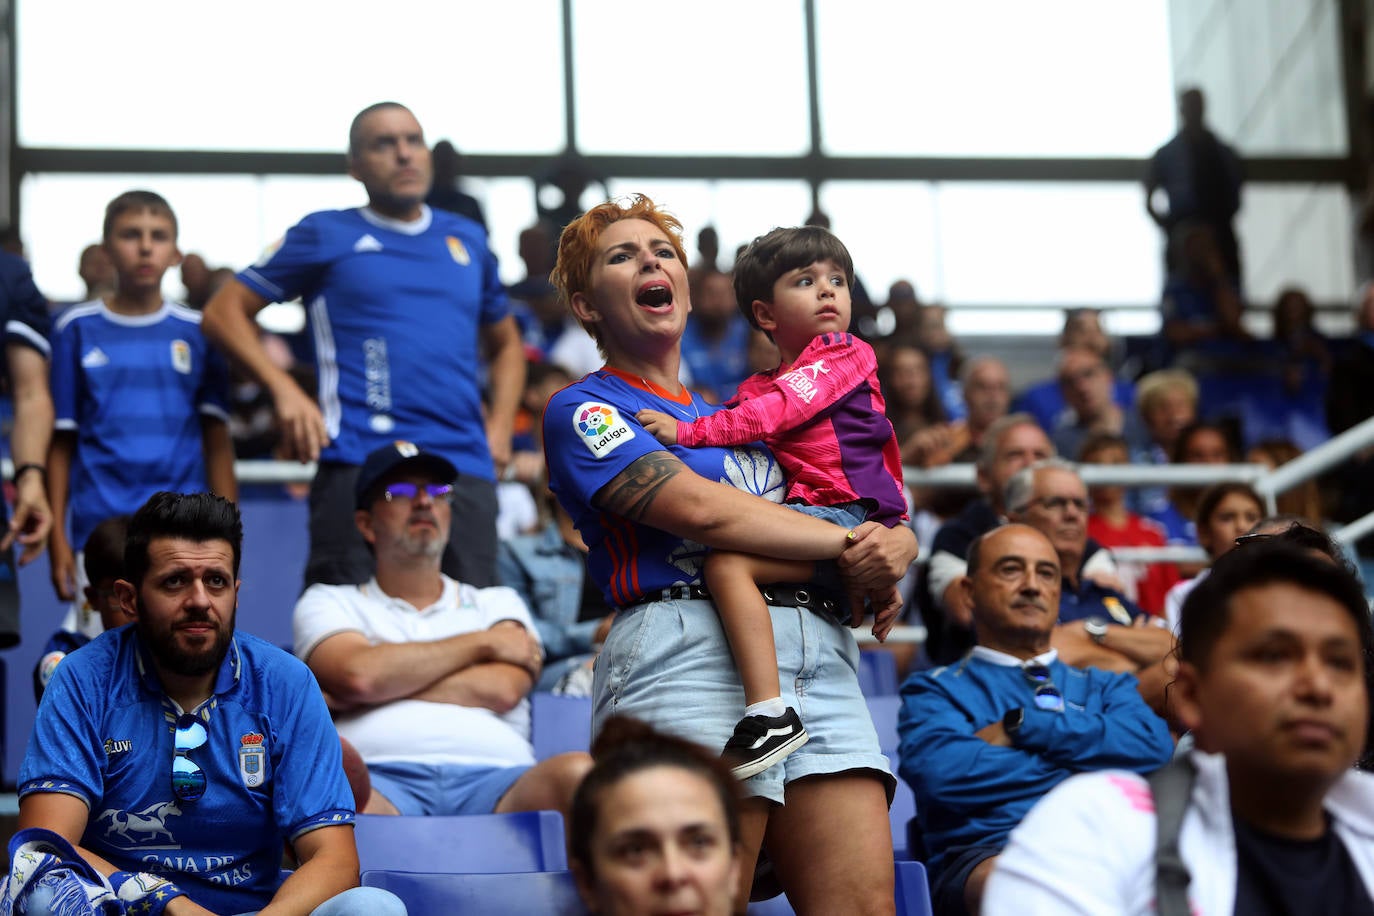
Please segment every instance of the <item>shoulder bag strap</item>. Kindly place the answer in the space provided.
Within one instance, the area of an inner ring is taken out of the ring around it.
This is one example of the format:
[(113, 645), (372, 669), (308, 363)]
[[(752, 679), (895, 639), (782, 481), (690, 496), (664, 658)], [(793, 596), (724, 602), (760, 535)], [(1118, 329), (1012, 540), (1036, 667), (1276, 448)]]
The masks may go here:
[(1190, 799), (1195, 772), (1191, 759), (1185, 754), (1148, 776), (1147, 780), (1152, 791), (1157, 820), (1157, 833), (1155, 855), (1155, 877), (1156, 913), (1160, 916), (1191, 916), (1187, 893), (1190, 875), (1179, 850), (1179, 838), (1182, 822)]

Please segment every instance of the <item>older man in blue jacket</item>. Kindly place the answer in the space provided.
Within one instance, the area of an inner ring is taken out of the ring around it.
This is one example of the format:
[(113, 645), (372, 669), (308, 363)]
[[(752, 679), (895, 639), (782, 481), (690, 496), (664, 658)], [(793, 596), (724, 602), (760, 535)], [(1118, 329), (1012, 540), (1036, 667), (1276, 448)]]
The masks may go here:
[(1060, 660), (1050, 641), (1058, 619), (1062, 575), (1058, 553), (1045, 535), (1030, 526), (1011, 524), (992, 530), (973, 542), (968, 555), (968, 573), (959, 583), (971, 599), (977, 645), (958, 663), (913, 675), (902, 687), (900, 773), (912, 788), (927, 849), (936, 913), (977, 914), (984, 885), (1010, 832), (1042, 795), (1073, 773), (1110, 767), (1150, 772), (1168, 761), (1174, 744), (1166, 723), (1143, 702), (1133, 674), (1071, 667)]

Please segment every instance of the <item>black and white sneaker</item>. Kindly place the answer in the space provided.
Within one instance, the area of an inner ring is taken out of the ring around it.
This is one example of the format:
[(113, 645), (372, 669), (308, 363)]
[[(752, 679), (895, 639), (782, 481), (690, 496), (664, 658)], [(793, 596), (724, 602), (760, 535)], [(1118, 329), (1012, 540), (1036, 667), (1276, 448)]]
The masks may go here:
[(777, 717), (747, 716), (740, 720), (721, 755), (737, 779), (746, 779), (767, 769), (807, 742), (809, 737), (795, 710), (789, 706), (783, 715)]

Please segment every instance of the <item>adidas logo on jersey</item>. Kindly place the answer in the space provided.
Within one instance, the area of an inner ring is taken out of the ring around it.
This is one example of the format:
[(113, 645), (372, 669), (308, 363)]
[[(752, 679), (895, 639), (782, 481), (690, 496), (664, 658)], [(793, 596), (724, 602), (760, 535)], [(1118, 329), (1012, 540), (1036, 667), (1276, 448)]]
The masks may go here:
[(380, 251), (384, 248), (379, 241), (369, 234), (365, 234), (356, 241), (353, 247), (353, 252)]
[(81, 360), (81, 364), (84, 368), (91, 369), (101, 367), (107, 365), (110, 361), (108, 357), (98, 346), (84, 354)]

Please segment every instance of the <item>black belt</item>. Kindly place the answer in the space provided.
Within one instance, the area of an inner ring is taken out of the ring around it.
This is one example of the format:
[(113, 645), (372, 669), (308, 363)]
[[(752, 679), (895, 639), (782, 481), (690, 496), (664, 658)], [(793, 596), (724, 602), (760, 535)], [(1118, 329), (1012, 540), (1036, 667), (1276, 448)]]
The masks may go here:
[[(759, 587), (767, 605), (783, 607), (798, 607), (823, 613), (841, 622), (846, 622), (849, 618), (848, 607), (831, 593), (806, 584), (772, 584)], [(712, 600), (709, 591), (702, 585), (680, 585), (645, 594), (623, 606), (626, 609), (657, 601), (678, 600)]]

